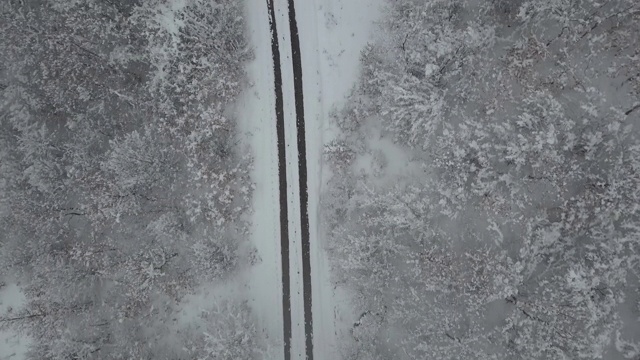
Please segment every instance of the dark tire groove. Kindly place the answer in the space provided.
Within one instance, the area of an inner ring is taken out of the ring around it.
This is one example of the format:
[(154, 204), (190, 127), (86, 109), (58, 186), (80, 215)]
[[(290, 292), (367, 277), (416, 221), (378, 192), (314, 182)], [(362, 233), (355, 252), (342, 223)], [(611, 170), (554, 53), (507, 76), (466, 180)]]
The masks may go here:
[(310, 235), (308, 209), (308, 192), (306, 146), (304, 108), (302, 63), (301, 59), (300, 44), (295, 9), (294, 0), (288, 0), (290, 32), (291, 34), (291, 44), (294, 80), (297, 138), (298, 151), (299, 183), (301, 222), (303, 292), (304, 306), (305, 334), (305, 340), (306, 356), (307, 360), (313, 360), (313, 332), (312, 309), (312, 293), (310, 255)]
[(282, 267), (282, 295), (283, 317), (284, 355), (285, 360), (291, 360), (291, 338), (292, 336), (291, 319), (290, 275), (289, 254), (288, 204), (287, 198), (286, 158), (285, 151), (284, 107), (283, 102), (282, 79), (278, 35), (276, 26), (274, 5), (272, 0), (267, 0), (271, 38), (272, 55), (274, 72), (275, 104), (277, 138), (278, 158), (279, 195), (280, 217), (281, 259)]

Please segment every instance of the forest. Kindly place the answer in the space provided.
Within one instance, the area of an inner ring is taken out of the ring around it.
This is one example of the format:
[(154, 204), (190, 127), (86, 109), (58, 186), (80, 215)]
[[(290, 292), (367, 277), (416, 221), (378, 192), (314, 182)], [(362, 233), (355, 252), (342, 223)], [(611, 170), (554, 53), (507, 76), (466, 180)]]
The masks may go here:
[(250, 359), (263, 350), (249, 307), (241, 302), (209, 303), (193, 316), (181, 316), (182, 304), (206, 282), (230, 277), (252, 260), (247, 237), (252, 186), (249, 176), (252, 155), (239, 145), (233, 109), (236, 98), (247, 82), (243, 66), (253, 57), (245, 36), (242, 2), (191, 0), (169, 2), (114, 0), (8, 0), (0, 4), (0, 218), (0, 276), (18, 282), (27, 300), (21, 309), (11, 309), (0, 317), (0, 328), (16, 329), (32, 339), (29, 359), (203, 359)]
[[(326, 246), (334, 288), (344, 289), (352, 321), (345, 337), (335, 333), (343, 360), (495, 360), (640, 359), (640, 16), (640, 3), (635, 0), (381, 0), (385, 5), (371, 41), (360, 54), (360, 77), (347, 99), (330, 114), (322, 165), (331, 175), (308, 174), (322, 179), (319, 236)], [(251, 241), (257, 183), (277, 179), (277, 173), (255, 175), (254, 149), (248, 148), (239, 117), (242, 94), (274, 85), (256, 84), (246, 69), (270, 75), (280, 64), (252, 64), (257, 53), (255, 39), (268, 40), (268, 35), (248, 30), (248, 1), (202, 0), (4, 0), (0, 7), (0, 292), (19, 287), (25, 302), (19, 307), (5, 306), (0, 295), (0, 332), (11, 331), (30, 340), (26, 360), (105, 359), (247, 359), (271, 359), (282, 338), (268, 338), (250, 301), (219, 295), (230, 289), (212, 289), (212, 283), (242, 286), (240, 279), (261, 259)], [(337, 6), (324, 14), (327, 28), (342, 20)], [(266, 94), (253, 112), (274, 108)], [(278, 210), (276, 193), (262, 197), (274, 203), (260, 209)], [(308, 111), (309, 130), (323, 130)], [(310, 39), (301, 38), (304, 65)], [(301, 34), (310, 34), (308, 21), (300, 21)], [(314, 321), (338, 315), (314, 313)], [(263, 283), (273, 293), (283, 289)], [(335, 45), (335, 39), (313, 40)], [(324, 344), (313, 345), (320, 355)]]
[(401, 0), (387, 2), (389, 12), (379, 24), (378, 36), (361, 54), (362, 74), (345, 107), (336, 110), (332, 120), (338, 135), (325, 148), (325, 158), (333, 174), (322, 200), (336, 282), (351, 290), (353, 310), (359, 315), (342, 347), (343, 359), (637, 359), (640, 355), (640, 299), (638, 277), (640, 273), (640, 140), (638, 136), (640, 106), (640, 4), (633, 0), (545, 0), (527, 1)]

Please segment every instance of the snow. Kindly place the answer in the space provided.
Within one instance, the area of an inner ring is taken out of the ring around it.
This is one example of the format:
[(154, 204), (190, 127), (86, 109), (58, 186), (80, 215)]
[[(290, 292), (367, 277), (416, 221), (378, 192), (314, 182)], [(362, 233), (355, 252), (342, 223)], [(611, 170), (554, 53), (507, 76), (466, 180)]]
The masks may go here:
[[(4, 360), (7, 359), (16, 360), (25, 359), (27, 350), (30, 343), (30, 339), (22, 334), (10, 331), (0, 331), (0, 359)], [(11, 310), (15, 311), (20, 309), (20, 308), (25, 301), (25, 297), (18, 285), (10, 283), (0, 287), (0, 317), (7, 316)]]
[[(359, 77), (360, 53), (371, 37), (374, 23), (380, 14), (381, 0), (315, 0), (296, 2), (303, 71), (308, 169), (309, 205), (314, 327), (314, 358), (319, 359), (338, 359), (338, 338), (346, 336), (355, 318), (350, 312), (345, 290), (332, 284), (329, 262), (325, 250), (324, 232), (321, 226), (319, 203), (322, 185), (330, 175), (322, 166), (321, 157), (324, 143), (333, 136), (327, 119), (331, 110), (342, 106)], [(255, 59), (247, 68), (251, 86), (245, 93), (238, 106), (240, 123), (254, 156), (253, 180), (256, 185), (253, 198), (252, 239), (260, 260), (250, 271), (247, 276), (250, 305), (259, 318), (262, 329), (270, 338), (282, 341), (282, 312), (280, 276), (281, 272), (278, 209), (278, 176), (272, 64), (267, 9), (264, 3), (257, 6), (251, 2), (246, 11), (251, 43), (254, 49)], [(298, 183), (298, 157), (292, 65), (287, 0), (274, 0), (278, 29), (283, 83), (289, 212), (292, 328), (292, 358), (305, 358), (300, 220), (300, 201)]]
[(372, 37), (375, 23), (381, 13), (382, 0), (312, 0), (296, 2), (296, 9), (301, 47), (304, 83), (309, 199), (309, 206), (313, 307), (314, 331), (314, 359), (331, 360), (340, 358), (338, 351), (340, 338), (350, 336), (349, 331), (356, 318), (351, 312), (346, 289), (343, 289), (332, 282), (330, 263), (325, 250), (326, 246), (319, 209), (322, 186), (331, 175), (322, 163), (323, 145), (332, 139), (334, 132), (327, 120), (332, 110), (343, 106), (360, 75), (360, 53)]
[[(251, 147), (254, 160), (254, 167), (252, 171), (252, 179), (255, 184), (253, 196), (251, 240), (256, 249), (258, 261), (249, 271), (246, 282), (249, 304), (258, 319), (258, 326), (270, 340), (279, 343), (283, 342), (282, 298), (279, 225), (278, 198), (278, 163), (276, 150), (276, 137), (272, 62), (268, 18), (266, 2), (259, 2), (259, 7), (248, 1), (246, 7), (248, 30), (255, 57), (246, 69), (251, 85), (244, 93), (238, 104), (239, 125), (243, 132), (247, 146)], [(276, 358), (284, 358), (281, 346)]]
[(408, 175), (415, 174), (420, 168), (419, 164), (411, 159), (408, 152), (396, 144), (390, 138), (382, 136), (382, 124), (374, 119), (370, 119), (371, 121), (363, 131), (366, 131), (366, 150), (363, 154), (358, 154), (355, 160), (354, 170), (363, 175), (372, 183), (377, 186), (382, 186), (398, 182), (398, 174)]
[(179, 36), (180, 28), (184, 26), (184, 22), (177, 17), (176, 15), (185, 8), (186, 4), (184, 0), (173, 0), (168, 4), (163, 4), (159, 6), (159, 9), (155, 19), (161, 29), (162, 29), (170, 35), (172, 40), (171, 43), (174, 50), (176, 50), (180, 40)]
[(158, 45), (151, 47), (151, 52), (157, 62), (155, 65), (157, 70), (152, 81), (153, 86), (160, 84), (166, 80), (167, 72), (166, 68), (168, 67), (170, 58), (172, 53), (177, 53), (180, 42), (180, 28), (184, 26), (184, 22), (179, 19), (178, 13), (182, 11), (187, 4), (184, 0), (173, 0), (167, 4), (158, 5), (158, 10), (154, 19), (158, 28), (158, 33), (160, 36), (167, 34), (171, 40), (169, 47), (165, 42)]
[[(309, 209), (311, 236), (315, 359), (338, 359), (337, 346), (340, 338), (347, 336), (355, 317), (350, 310), (345, 290), (332, 283), (329, 261), (327, 257), (319, 207), (323, 184), (330, 175), (321, 162), (323, 145), (334, 136), (327, 120), (331, 111), (342, 106), (360, 75), (360, 53), (371, 37), (374, 23), (379, 15), (383, 0), (298, 0), (296, 4), (303, 65), (309, 186)], [(256, 249), (258, 262), (231, 283), (209, 284), (181, 302), (177, 317), (179, 325), (191, 324), (202, 310), (221, 300), (246, 298), (257, 319), (260, 330), (274, 343), (282, 343), (282, 300), (278, 187), (278, 174), (271, 47), (266, 2), (247, 1), (246, 8), (248, 31), (256, 58), (246, 68), (251, 86), (245, 90), (237, 105), (239, 126), (254, 157), (252, 176), (254, 183), (251, 242)], [(280, 39), (284, 95), (286, 148), (289, 213), (292, 309), (292, 358), (303, 358), (305, 353), (300, 221), (300, 208), (297, 138), (287, 0), (275, 0), (277, 22)], [(153, 48), (155, 59), (161, 64), (179, 43), (179, 29), (184, 25), (177, 15), (186, 5), (186, 1), (178, 0), (161, 7), (155, 18), (160, 32), (170, 35), (170, 43)], [(30, 340), (15, 333), (1, 332), (0, 337), (0, 359), (22, 359)], [(6, 314), (9, 308), (18, 308), (25, 301), (18, 286), (9, 284), (0, 289), (0, 314)], [(382, 150), (388, 153), (397, 151), (388, 144)], [(274, 358), (284, 358), (281, 348)], [(161, 72), (154, 81), (163, 81)]]

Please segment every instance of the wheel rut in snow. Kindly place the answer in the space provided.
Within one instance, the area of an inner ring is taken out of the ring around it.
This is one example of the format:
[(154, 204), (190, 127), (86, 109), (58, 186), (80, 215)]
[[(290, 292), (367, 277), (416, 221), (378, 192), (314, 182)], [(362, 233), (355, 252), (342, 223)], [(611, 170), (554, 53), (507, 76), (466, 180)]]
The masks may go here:
[(299, 36), (295, 10), (294, 0), (288, 0), (290, 33), (294, 79), (294, 83), (296, 118), (299, 176), (299, 182), (301, 229), (302, 263), (304, 312), (305, 328), (305, 342), (306, 356), (307, 360), (313, 360), (313, 333), (312, 310), (312, 290), (311, 275), (310, 252), (310, 235), (308, 209), (308, 193), (306, 148), (303, 87), (303, 78)]
[(289, 240), (288, 217), (287, 186), (285, 146), (285, 135), (284, 112), (281, 68), (278, 36), (275, 19), (275, 13), (273, 0), (267, 0), (271, 38), (272, 55), (274, 72), (275, 104), (278, 160), (280, 223), (281, 257), (282, 269), (282, 290), (284, 357), (285, 360), (290, 360), (291, 356), (291, 339), (292, 335), (291, 322), (290, 272), (289, 257)]

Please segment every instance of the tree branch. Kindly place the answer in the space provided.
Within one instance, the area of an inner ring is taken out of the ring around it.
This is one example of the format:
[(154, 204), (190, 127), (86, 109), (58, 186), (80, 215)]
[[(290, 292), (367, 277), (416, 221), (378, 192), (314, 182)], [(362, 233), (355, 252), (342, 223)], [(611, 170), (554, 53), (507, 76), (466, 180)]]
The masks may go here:
[(625, 115), (629, 115), (633, 112), (639, 108), (640, 108), (640, 103), (638, 104), (637, 104), (633, 107), (625, 112)]
[(37, 317), (43, 317), (47, 315), (43, 313), (39, 313), (41, 314), (33, 314), (22, 316), (11, 318), (4, 318), (0, 319), (0, 322), (12, 322), (16, 321), (29, 319)]
[(447, 332), (445, 332), (445, 335), (449, 338), (454, 341), (456, 341), (460, 343), (461, 342), (460, 338), (455, 337), (451, 335)]

